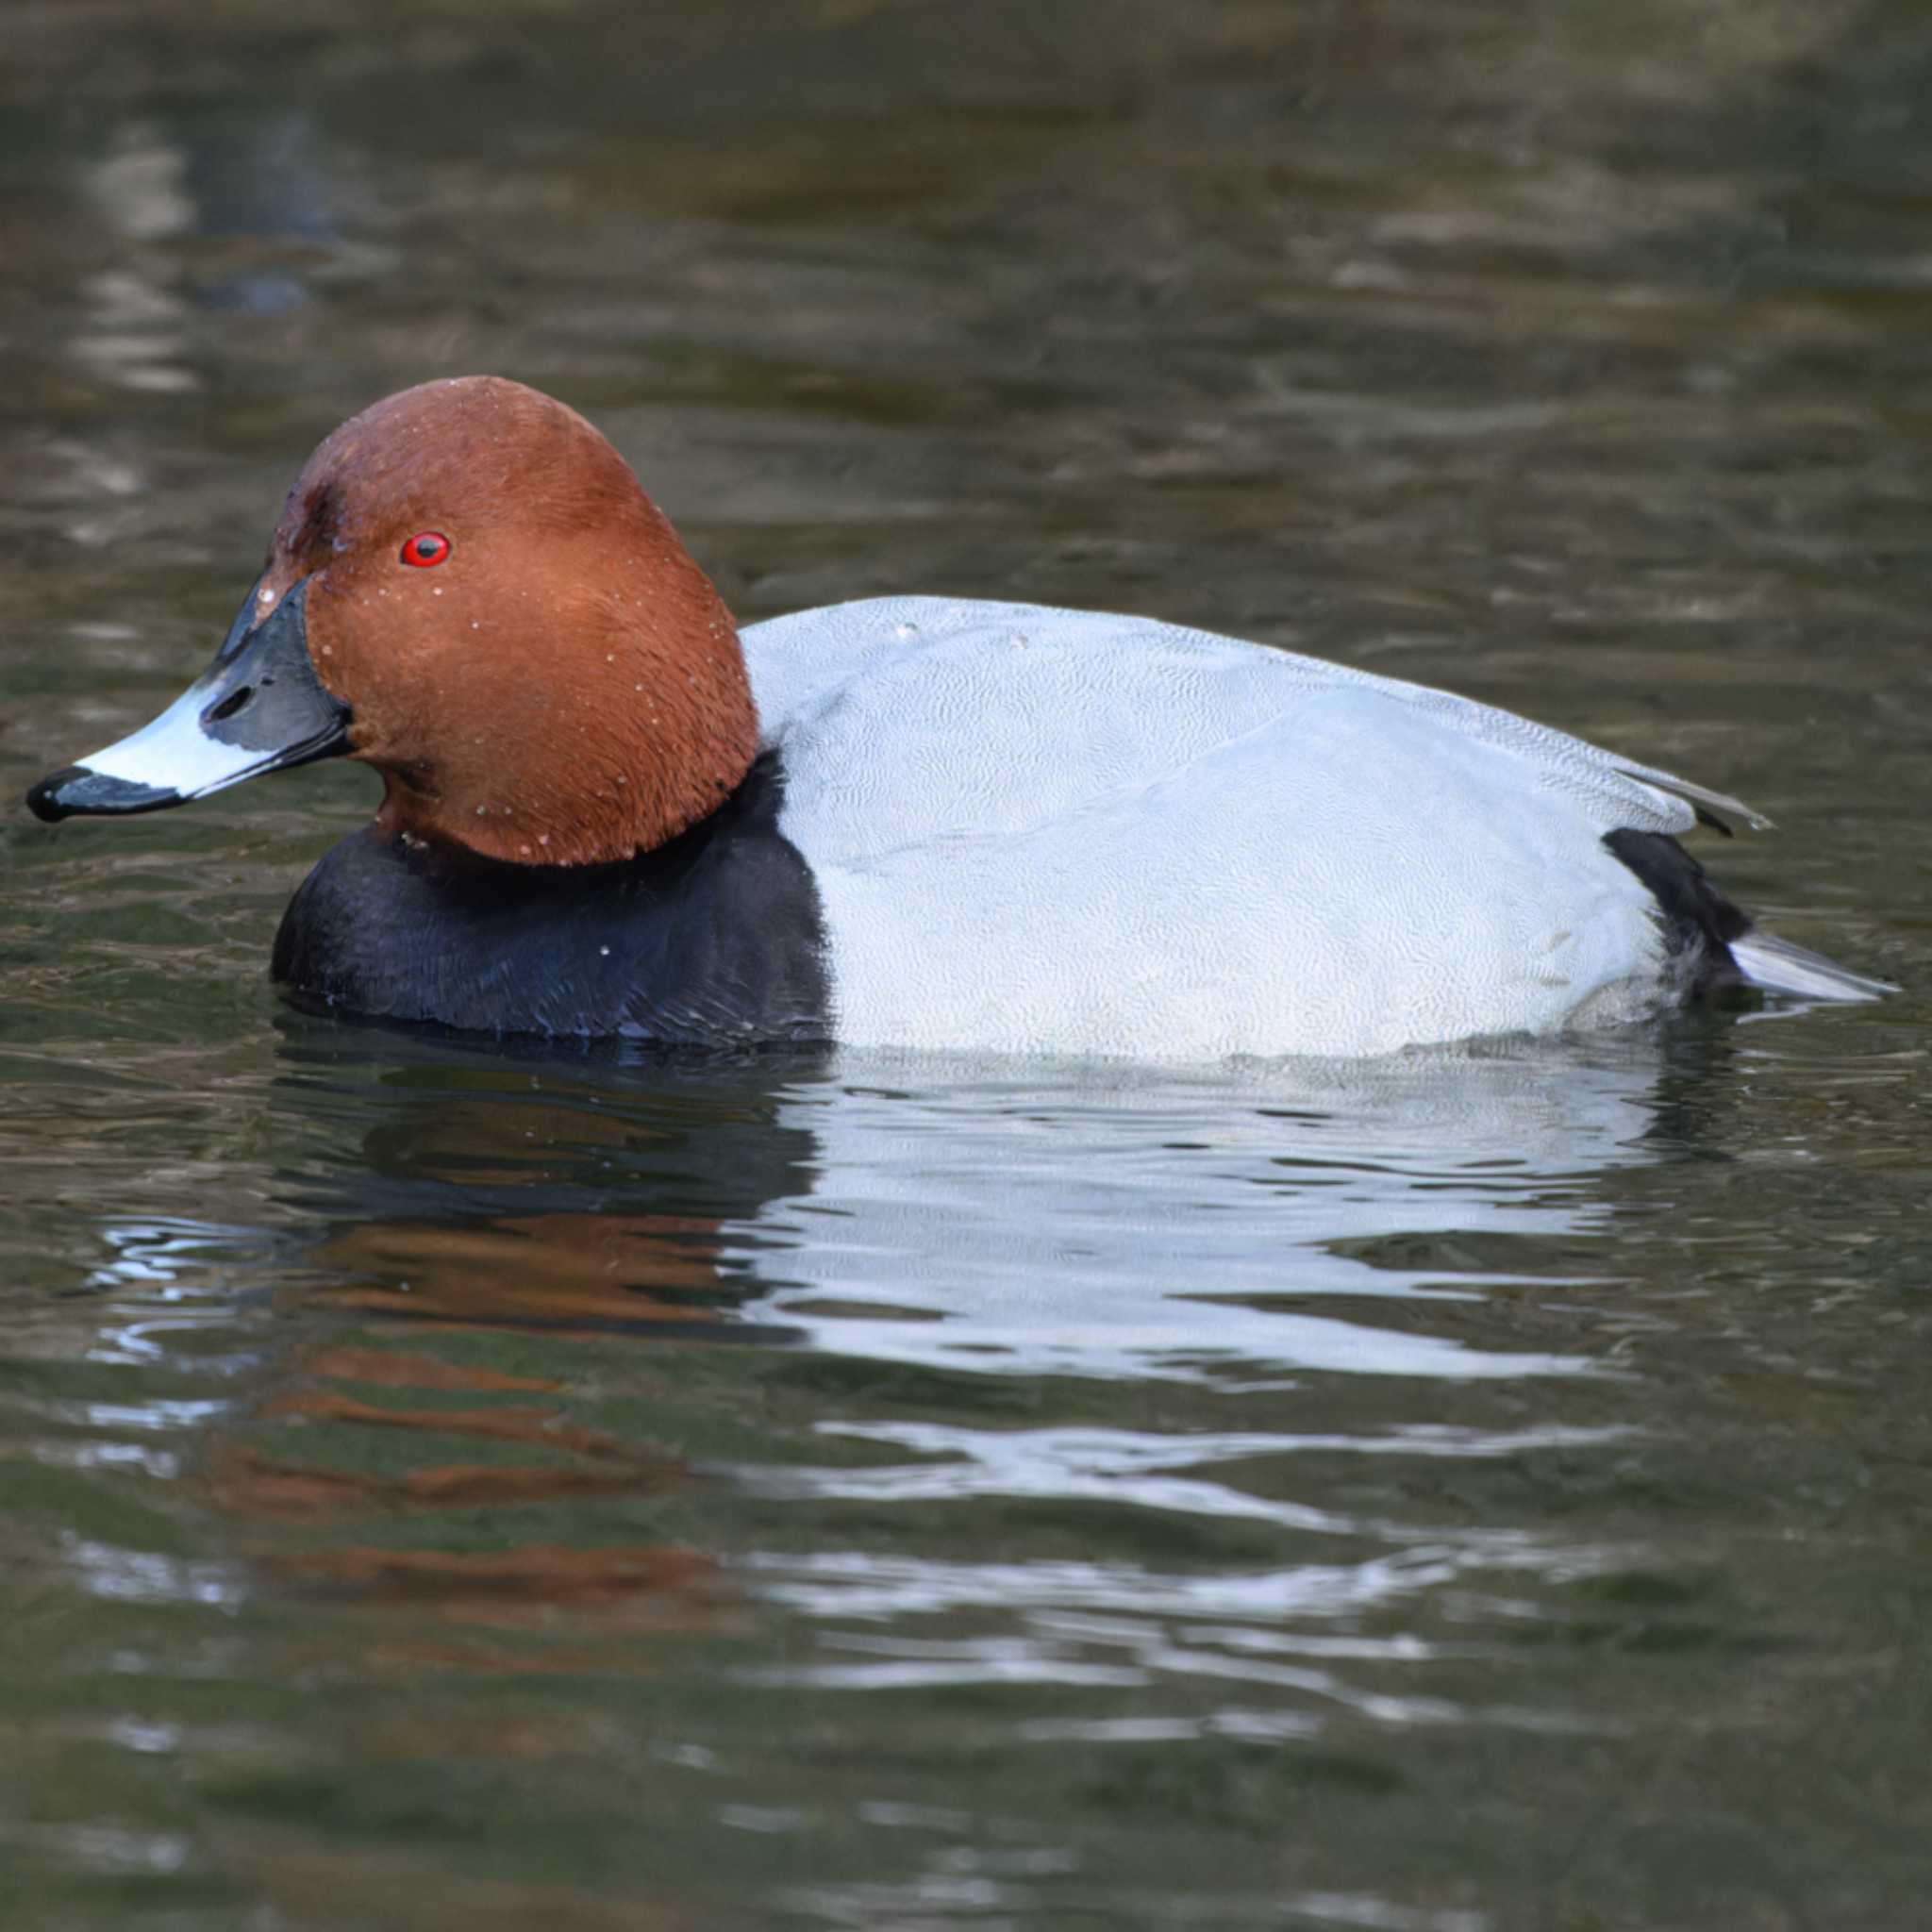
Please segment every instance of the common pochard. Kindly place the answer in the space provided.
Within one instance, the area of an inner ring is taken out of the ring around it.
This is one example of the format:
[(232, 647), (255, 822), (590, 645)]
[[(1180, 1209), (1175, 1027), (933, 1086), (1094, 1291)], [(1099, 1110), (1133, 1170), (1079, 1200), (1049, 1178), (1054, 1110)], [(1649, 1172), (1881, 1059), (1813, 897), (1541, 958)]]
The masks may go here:
[(333, 846), (296, 892), (275, 940), (272, 971), (300, 1002), (351, 1013), (489, 1032), (720, 1043), (814, 1041), (1205, 1059), (1238, 1055), (1370, 1055), (1414, 1044), (1603, 1024), (1747, 982), (1819, 997), (1865, 997), (1878, 986), (1757, 932), (1675, 841), (1697, 824), (1763, 823), (1734, 800), (1480, 703), (1275, 649), (1141, 618), (915, 595), (848, 603), (738, 628), (717, 592), (607, 439), (563, 404), (508, 380), (468, 376), (403, 391), (343, 424), (309, 458), (286, 501), (260, 575), (208, 671), (148, 726), (36, 785), (27, 802), (42, 819), (156, 810), (325, 756), (365, 760), (386, 785), (374, 824)]

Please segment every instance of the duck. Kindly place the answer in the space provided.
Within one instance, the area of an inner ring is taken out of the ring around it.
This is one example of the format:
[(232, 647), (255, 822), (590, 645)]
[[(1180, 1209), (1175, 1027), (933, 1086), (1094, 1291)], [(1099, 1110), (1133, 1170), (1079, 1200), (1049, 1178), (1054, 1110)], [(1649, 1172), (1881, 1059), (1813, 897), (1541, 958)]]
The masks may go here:
[(273, 944), (271, 974), (298, 1008), (471, 1034), (709, 1047), (837, 1046), (1171, 1059), (1374, 1056), (1499, 1036), (1567, 1034), (1757, 988), (1813, 1001), (1873, 998), (1885, 986), (1757, 930), (1678, 841), (1690, 831), (1768, 824), (1738, 800), (1465, 696), (1152, 618), (932, 595), (874, 596), (740, 626), (615, 446), (569, 406), (521, 383), (488, 375), (435, 380), (381, 399), (330, 433), (303, 466), (278, 515), (262, 568), (207, 672), (146, 726), (35, 784), (25, 803), (42, 821), (152, 812), (329, 757), (371, 765), (385, 788), (373, 822), (327, 849), (291, 901)]

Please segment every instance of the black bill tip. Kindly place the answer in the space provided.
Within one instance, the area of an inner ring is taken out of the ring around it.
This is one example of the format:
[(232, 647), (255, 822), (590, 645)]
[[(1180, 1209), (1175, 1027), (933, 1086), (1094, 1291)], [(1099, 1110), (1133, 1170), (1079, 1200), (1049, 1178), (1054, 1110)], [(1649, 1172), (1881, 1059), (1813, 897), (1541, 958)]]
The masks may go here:
[(174, 788), (152, 785), (99, 773), (83, 764), (74, 764), (49, 774), (30, 789), (24, 801), (36, 817), (50, 824), (75, 815), (130, 814), (162, 808), (181, 802), (181, 793)]

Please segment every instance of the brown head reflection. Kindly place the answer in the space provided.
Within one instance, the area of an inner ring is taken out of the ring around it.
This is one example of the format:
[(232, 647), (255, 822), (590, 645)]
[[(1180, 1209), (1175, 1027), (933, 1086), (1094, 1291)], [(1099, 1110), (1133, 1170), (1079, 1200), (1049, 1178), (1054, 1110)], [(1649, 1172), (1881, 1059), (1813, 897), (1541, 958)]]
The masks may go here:
[(366, 1063), (299, 1053), (283, 1096), (298, 1129), (336, 1142), (301, 1169), (300, 1205), (323, 1224), (279, 1302), (296, 1341), (242, 1419), (209, 1444), (205, 1481), (219, 1507), (259, 1526), (262, 1574), (272, 1589), (380, 1615), (366, 1639), (378, 1668), (650, 1670), (637, 1640), (714, 1629), (735, 1601), (709, 1552), (646, 1527), (703, 1485), (683, 1457), (675, 1394), (689, 1350), (727, 1333), (735, 1293), (721, 1230), (776, 1192), (801, 1191), (806, 1138), (777, 1125), (772, 1091), (756, 1073), (592, 1075), (420, 1047), (370, 1080)]

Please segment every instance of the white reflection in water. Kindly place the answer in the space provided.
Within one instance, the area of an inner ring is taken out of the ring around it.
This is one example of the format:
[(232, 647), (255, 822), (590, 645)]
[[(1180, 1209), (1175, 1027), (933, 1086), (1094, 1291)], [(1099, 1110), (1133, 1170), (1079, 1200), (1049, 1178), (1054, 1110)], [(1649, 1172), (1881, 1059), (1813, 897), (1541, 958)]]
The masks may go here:
[(945, 1460), (858, 1469), (765, 1468), (740, 1472), (744, 1484), (764, 1493), (907, 1503), (987, 1496), (1075, 1498), (1182, 1511), (1192, 1515), (1268, 1521), (1293, 1529), (1338, 1534), (1386, 1534), (1407, 1541), (1411, 1531), (1257, 1496), (1238, 1488), (1174, 1474), (1201, 1464), (1317, 1450), (1348, 1453), (1495, 1457), (1543, 1449), (1591, 1447), (1613, 1440), (1625, 1431), (1546, 1426), (1495, 1435), (1434, 1427), (1395, 1429), (1383, 1436), (1312, 1435), (1263, 1432), (1174, 1436), (1092, 1428), (979, 1429), (925, 1424), (865, 1424), (828, 1422), (819, 1425), (824, 1433), (891, 1443)]
[[(725, 1231), (725, 1258), (769, 1288), (744, 1309), (748, 1319), (786, 1324), (824, 1351), (989, 1372), (1169, 1378), (1293, 1371), (1464, 1379), (1581, 1374), (1595, 1365), (1578, 1355), (1484, 1349), (1457, 1339), (1265, 1305), (1268, 1298), (1318, 1296), (1478, 1299), (1501, 1276), (1444, 1261), (1429, 1250), (1452, 1237), (1577, 1236), (1598, 1229), (1607, 1212), (1591, 1184), (1607, 1169), (1647, 1161), (1657, 1057), (1627, 1041), (1620, 1058), (1597, 1064), (1551, 1053), (1177, 1075), (1114, 1068), (1033, 1069), (850, 1056), (826, 1078), (788, 1089), (780, 1118), (813, 1137), (819, 1170), (809, 1193), (775, 1201)], [(1405, 1237), (1418, 1251), (1407, 1265), (1388, 1250)]]
[(192, 1560), (112, 1546), (68, 1533), (61, 1538), (62, 1553), (87, 1593), (101, 1599), (154, 1604), (192, 1604), (231, 1609), (243, 1600), (240, 1564)]
[(78, 1870), (93, 1874), (130, 1874), (147, 1876), (175, 1874), (186, 1869), (192, 1855), (191, 1840), (178, 1834), (144, 1832), (109, 1825), (28, 1825), (9, 1834), (29, 1847), (58, 1854)]
[[(1516, 1575), (1548, 1587), (1591, 1574), (1623, 1555), (1483, 1520), (1407, 1522), (1402, 1485), (1337, 1479), (1337, 1466), (1515, 1462), (1597, 1452), (1629, 1435), (1622, 1425), (1439, 1419), (1446, 1392), (1534, 1378), (1612, 1380), (1597, 1357), (1507, 1345), (1507, 1313), (1471, 1338), (1496, 1289), (1601, 1287), (1590, 1243), (1609, 1223), (1603, 1175), (1657, 1158), (1658, 1050), (1629, 1041), (1598, 1058), (1547, 1051), (1344, 1069), (1247, 1070), (1216, 1077), (1059, 1069), (1021, 1082), (1013, 1070), (841, 1061), (826, 1080), (790, 1089), (780, 1116), (813, 1138), (813, 1186), (726, 1231), (728, 1258), (766, 1286), (746, 1312), (838, 1354), (983, 1372), (1199, 1384), (1242, 1397), (1241, 1426), (1176, 1429), (821, 1416), (819, 1434), (900, 1453), (891, 1460), (734, 1470), (747, 1491), (805, 1505), (902, 1508), (932, 1534), (935, 1507), (1046, 1504), (1239, 1525), (1280, 1539), (1280, 1557), (1232, 1564), (948, 1560), (857, 1549), (751, 1555), (741, 1570), (754, 1591), (817, 1624), (817, 1652), (758, 1678), (853, 1692), (1044, 1685), (1158, 1707), (1049, 1718), (1027, 1737), (1225, 1736), (1288, 1743), (1343, 1721), (1392, 1729), (1457, 1724), (1591, 1730), (1590, 1719), (1444, 1697), (1430, 1681), (1470, 1647), (1440, 1633), (1443, 1605)], [(1363, 1389), (1354, 1409), (1311, 1408), (1305, 1395), (1339, 1379)], [(1246, 1702), (1221, 1705), (1215, 1686), (1244, 1686)]]
[(201, 1270), (208, 1259), (208, 1248), (225, 1236), (247, 1233), (192, 1220), (110, 1219), (101, 1224), (101, 1238), (114, 1253), (114, 1259), (92, 1272), (85, 1281), (88, 1288), (108, 1289), (135, 1284), (174, 1285), (181, 1274)]
[[(1054, 1616), (1076, 1608), (1154, 1617), (1254, 1620), (1273, 1624), (1291, 1618), (1345, 1619), (1390, 1607), (1457, 1580), (1463, 1574), (1516, 1567), (1556, 1581), (1579, 1576), (1614, 1559), (1607, 1550), (1591, 1559), (1573, 1550), (1553, 1560), (1551, 1552), (1502, 1532), (1465, 1537), (1459, 1545), (1440, 1540), (1351, 1563), (1304, 1562), (1257, 1571), (1170, 1573), (1129, 1562), (953, 1563), (854, 1551), (754, 1555), (740, 1560), (759, 1594), (818, 1616), (857, 1621), (967, 1610), (991, 1610)], [(1138, 1639), (1146, 1629), (1137, 1621), (1131, 1626)]]
[[(1494, 1922), (1486, 1912), (1459, 1908), (1407, 1907), (1366, 1894), (1311, 1890), (1297, 1893), (1224, 1894), (1205, 1899), (1198, 1890), (1163, 1896), (1140, 1889), (1125, 1894), (1096, 1887), (1081, 1894), (1082, 1915), (1120, 1915), (1122, 1923), (1198, 1926), (1319, 1926), (1349, 1928), (1349, 1932), (1489, 1932)], [(966, 1923), (960, 1914), (971, 1913), (974, 1924), (1011, 1926), (1016, 1919), (986, 1920), (988, 1911), (1037, 1913), (1046, 1902), (1040, 1890), (934, 1872), (899, 1885), (869, 1884), (803, 1888), (780, 1894), (780, 1903), (834, 1927), (871, 1928), (882, 1926), (931, 1927)], [(1158, 1729), (1146, 1735), (1162, 1740), (1184, 1734)], [(1035, 1866), (1041, 1874), (1056, 1867)]]

